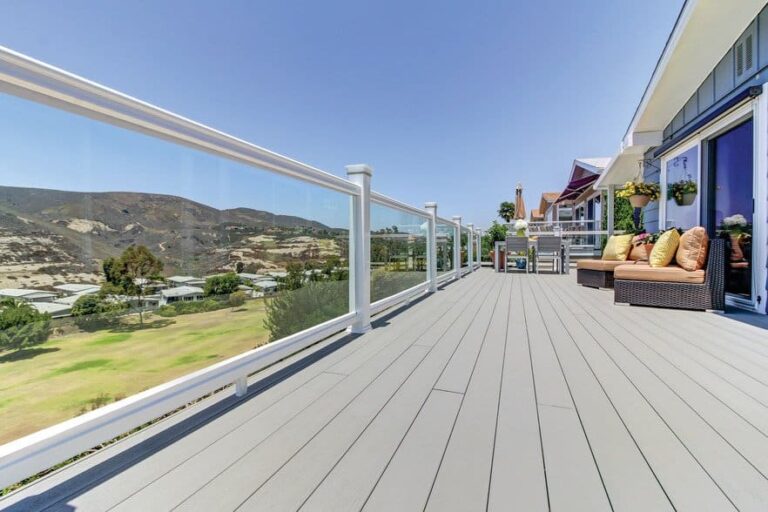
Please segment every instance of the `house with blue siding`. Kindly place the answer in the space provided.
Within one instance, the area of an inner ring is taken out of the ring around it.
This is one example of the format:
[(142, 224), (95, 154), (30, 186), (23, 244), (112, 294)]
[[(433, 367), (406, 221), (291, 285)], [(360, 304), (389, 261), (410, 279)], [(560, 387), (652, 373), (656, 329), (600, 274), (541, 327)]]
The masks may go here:
[[(730, 239), (731, 246), (726, 283), (728, 303), (766, 314), (768, 249), (768, 8), (766, 0), (688, 0), (684, 5), (617, 152), (595, 184), (595, 188), (607, 191), (609, 197), (627, 181), (641, 181), (659, 183), (662, 197), (643, 209), (644, 227), (650, 232), (675, 227), (686, 229), (698, 225), (705, 226), (710, 236)], [(668, 187), (684, 185), (694, 193), (675, 198)]]

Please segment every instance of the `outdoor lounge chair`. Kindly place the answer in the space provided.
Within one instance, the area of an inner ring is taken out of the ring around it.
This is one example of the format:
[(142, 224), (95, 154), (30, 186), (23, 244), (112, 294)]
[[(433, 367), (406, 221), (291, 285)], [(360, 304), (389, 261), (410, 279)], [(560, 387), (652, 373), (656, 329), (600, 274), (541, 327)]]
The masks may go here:
[(525, 260), (525, 269), (527, 274), (529, 270), (528, 236), (508, 236), (506, 239), (506, 251), (505, 272), (509, 272), (510, 266), (510, 260), (514, 262), (523, 259)]
[(692, 272), (673, 265), (659, 268), (651, 267), (647, 264), (619, 265), (614, 272), (614, 303), (683, 309), (723, 311), (725, 306), (726, 241), (721, 239), (710, 240), (705, 268)]
[(553, 271), (562, 273), (562, 264), (563, 260), (562, 249), (562, 236), (540, 236), (536, 242), (535, 265), (536, 273), (539, 273), (539, 261), (551, 261), (553, 266)]

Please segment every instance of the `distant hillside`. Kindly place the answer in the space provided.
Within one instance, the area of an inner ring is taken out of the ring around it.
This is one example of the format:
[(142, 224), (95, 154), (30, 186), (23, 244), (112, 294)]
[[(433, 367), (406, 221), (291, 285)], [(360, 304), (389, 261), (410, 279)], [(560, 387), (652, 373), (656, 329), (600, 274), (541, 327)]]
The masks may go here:
[(72, 192), (43, 189), (0, 186), (0, 275), (17, 272), (19, 279), (32, 273), (43, 274), (58, 266), (65, 274), (93, 273), (103, 258), (121, 253), (129, 245), (145, 245), (163, 259), (169, 271), (202, 274), (233, 266), (235, 261), (261, 261), (266, 267), (279, 264), (280, 255), (295, 257), (303, 255), (297, 237), (301, 237), (311, 257), (323, 251), (317, 248), (322, 245), (326, 252), (337, 250), (308, 240), (331, 239), (346, 235), (344, 231), (331, 228), (315, 221), (246, 208), (221, 210), (181, 197), (157, 194), (125, 192)]

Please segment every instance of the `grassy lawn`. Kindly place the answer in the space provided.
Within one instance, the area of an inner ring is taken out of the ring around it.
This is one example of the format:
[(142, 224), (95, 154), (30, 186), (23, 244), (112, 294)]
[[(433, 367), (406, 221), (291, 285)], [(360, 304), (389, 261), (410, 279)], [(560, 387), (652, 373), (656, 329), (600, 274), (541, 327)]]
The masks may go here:
[(165, 318), (154, 315), (145, 315), (145, 327), (139, 330), (138, 318), (132, 318), (119, 328), (89, 333), (80, 332), (51, 339), (44, 344), (18, 354), (0, 353), (0, 444), (7, 442), (80, 414), (85, 411), (152, 387), (261, 345), (268, 340), (269, 334), (263, 327), (264, 302), (254, 299), (235, 311), (229, 309)]

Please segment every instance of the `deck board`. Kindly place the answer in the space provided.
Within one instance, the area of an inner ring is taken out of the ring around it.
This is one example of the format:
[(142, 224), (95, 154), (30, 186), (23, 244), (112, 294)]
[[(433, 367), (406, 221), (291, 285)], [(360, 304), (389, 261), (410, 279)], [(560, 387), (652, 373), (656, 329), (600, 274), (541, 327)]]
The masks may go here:
[(377, 321), (375, 330), (358, 337), (336, 336), (252, 378), (248, 399), (215, 396), (0, 500), (0, 510), (420, 510), (763, 510), (768, 498), (768, 340), (764, 329), (721, 315), (614, 306), (611, 292), (577, 287), (573, 276), (504, 274), (483, 270), (448, 285), (436, 293)]

